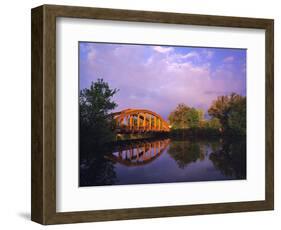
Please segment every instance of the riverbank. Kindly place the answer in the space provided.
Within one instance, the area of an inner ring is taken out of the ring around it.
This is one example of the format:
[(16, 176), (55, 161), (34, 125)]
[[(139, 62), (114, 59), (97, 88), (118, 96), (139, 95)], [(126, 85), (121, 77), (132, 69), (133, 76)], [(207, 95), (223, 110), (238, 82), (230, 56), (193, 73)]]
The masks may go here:
[(133, 134), (117, 134), (114, 142), (118, 142), (136, 140), (142, 140), (156, 138), (184, 138), (186, 137), (196, 139), (196, 138), (211, 139), (224, 137), (227, 138), (236, 138), (241, 139), (245, 138), (245, 135), (242, 135), (231, 130), (227, 132), (223, 132), (219, 129), (209, 128), (189, 128), (185, 129), (173, 129), (168, 132), (152, 132)]

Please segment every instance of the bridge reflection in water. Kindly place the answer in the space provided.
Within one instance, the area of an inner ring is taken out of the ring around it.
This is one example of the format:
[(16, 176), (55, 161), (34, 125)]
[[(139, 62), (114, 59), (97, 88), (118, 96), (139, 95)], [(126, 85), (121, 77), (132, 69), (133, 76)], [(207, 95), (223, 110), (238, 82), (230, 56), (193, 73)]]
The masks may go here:
[(121, 185), (159, 183), (225, 180), (242, 179), (246, 179), (246, 140), (240, 140), (217, 139), (211, 140), (166, 139), (158, 139), (134, 140), (123, 142), (97, 150), (91, 145), (82, 149), (80, 153), (80, 173), (79, 186)]
[(170, 139), (166, 139), (162, 140), (152, 141), (147, 141), (137, 142), (133, 144), (130, 144), (125, 146), (119, 147), (117, 151), (110, 155), (106, 155), (105, 158), (106, 158), (119, 163), (126, 166), (141, 166), (147, 164), (151, 162), (155, 159), (160, 156), (170, 143)]

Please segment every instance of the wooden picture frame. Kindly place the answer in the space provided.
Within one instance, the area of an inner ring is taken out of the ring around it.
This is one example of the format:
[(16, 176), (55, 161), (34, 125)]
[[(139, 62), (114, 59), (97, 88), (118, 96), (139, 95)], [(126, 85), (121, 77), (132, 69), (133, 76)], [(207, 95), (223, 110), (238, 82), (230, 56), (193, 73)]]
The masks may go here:
[[(192, 215), (267, 210), (274, 210), (274, 73), (274, 21), (270, 19), (247, 18), (203, 15), (137, 11), (81, 7), (45, 5), (32, 9), (32, 122), (32, 193), (31, 220), (43, 224), (57, 224), (83, 222), (149, 218)], [(56, 17), (66, 17), (92, 19), (115, 20), (138, 22), (179, 24), (211, 26), (264, 29), (266, 36), (265, 52), (266, 80), (266, 146), (265, 175), (266, 179), (265, 186), (265, 200), (261, 201), (238, 202), (156, 207), (106, 210), (94, 211), (56, 212), (56, 21)]]

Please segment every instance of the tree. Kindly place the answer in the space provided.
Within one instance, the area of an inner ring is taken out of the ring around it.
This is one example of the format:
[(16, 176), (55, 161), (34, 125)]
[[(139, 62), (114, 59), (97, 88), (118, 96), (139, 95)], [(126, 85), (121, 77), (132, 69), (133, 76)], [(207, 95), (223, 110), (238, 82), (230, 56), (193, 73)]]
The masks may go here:
[(190, 128), (200, 127), (199, 126), (199, 120), (200, 116), (198, 110), (197, 110), (194, 108), (190, 108), (188, 112), (186, 113), (186, 117), (185, 117), (188, 123)]
[(204, 110), (200, 109), (197, 109), (199, 120), (199, 127), (204, 127), (205, 123), (204, 114)]
[(233, 130), (235, 131), (239, 130), (240, 134), (241, 134), (245, 131), (246, 133), (246, 130), (241, 130), (246, 128), (246, 97), (241, 96), (235, 93), (230, 94), (232, 95), (226, 96), (221, 96), (216, 99), (212, 104), (208, 111), (208, 112), (211, 117), (219, 119), (220, 122), (224, 131), (228, 132)]
[(171, 112), (168, 118), (170, 123), (174, 129), (181, 129), (197, 127), (199, 126), (199, 120), (200, 116), (199, 112), (195, 108), (191, 108), (187, 106), (184, 104), (179, 104), (175, 110)]
[(236, 134), (245, 135), (246, 133), (246, 99), (245, 97), (241, 99), (241, 100), (234, 104), (233, 105), (229, 115), (229, 122), (228, 120), (229, 128)]
[(101, 144), (113, 139), (114, 134), (112, 131), (112, 119), (109, 115), (109, 112), (118, 106), (111, 98), (119, 91), (116, 89), (110, 89), (108, 83), (104, 82), (103, 79), (99, 79), (95, 82), (92, 82), (89, 89), (86, 88), (80, 91), (80, 98), (79, 102), (80, 106), (80, 134), (84, 139), (88, 137), (97, 144)]
[(218, 118), (212, 117), (214, 118), (212, 118), (206, 123), (206, 127), (214, 129), (220, 129), (222, 127), (220, 122)]
[(168, 115), (168, 119), (173, 128), (177, 129), (182, 128), (187, 128), (188, 126), (187, 122), (184, 118), (189, 108), (184, 104), (179, 104), (175, 110), (171, 112), (169, 116)]

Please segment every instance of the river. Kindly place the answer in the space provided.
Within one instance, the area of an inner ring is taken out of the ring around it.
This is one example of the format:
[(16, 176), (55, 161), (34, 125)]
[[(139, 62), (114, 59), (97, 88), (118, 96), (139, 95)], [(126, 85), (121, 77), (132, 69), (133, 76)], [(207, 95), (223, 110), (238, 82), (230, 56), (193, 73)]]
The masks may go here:
[(246, 144), (245, 140), (237, 139), (236, 141), (218, 138), (210, 140), (187, 139), (173, 139), (168, 138), (164, 139), (156, 139), (128, 142), (102, 150), (96, 151), (90, 148), (82, 150), (88, 153), (80, 155), (80, 169), (79, 186), (118, 185), (159, 183), (182, 182), (211, 181), (228, 180), (237, 180), (246, 179)]

